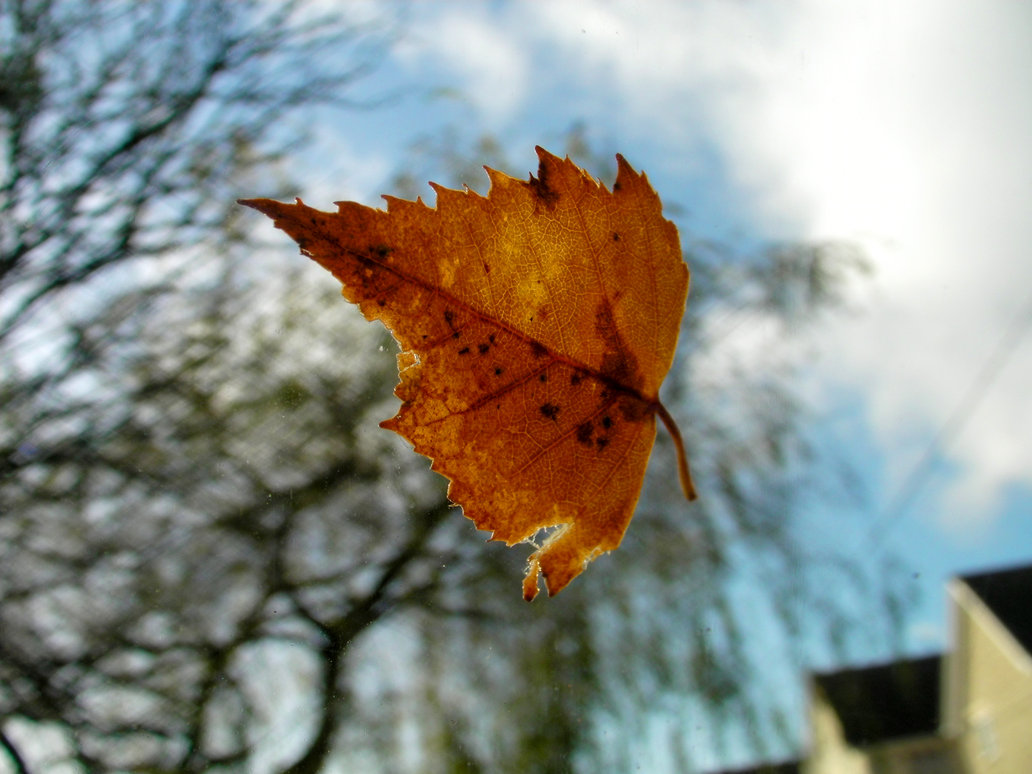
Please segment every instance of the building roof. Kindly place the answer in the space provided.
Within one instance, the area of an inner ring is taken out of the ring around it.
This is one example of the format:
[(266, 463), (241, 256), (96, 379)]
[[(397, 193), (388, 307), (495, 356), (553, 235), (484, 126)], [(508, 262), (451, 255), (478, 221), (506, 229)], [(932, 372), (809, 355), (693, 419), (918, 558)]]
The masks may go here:
[(846, 741), (852, 746), (864, 746), (907, 737), (936, 733), (939, 725), (940, 677), (941, 656), (902, 660), (880, 665), (814, 675), (815, 683), (840, 719)]
[(1007, 569), (963, 576), (962, 581), (977, 594), (1003, 625), (1010, 631), (1026, 652), (1032, 654), (1032, 564)]

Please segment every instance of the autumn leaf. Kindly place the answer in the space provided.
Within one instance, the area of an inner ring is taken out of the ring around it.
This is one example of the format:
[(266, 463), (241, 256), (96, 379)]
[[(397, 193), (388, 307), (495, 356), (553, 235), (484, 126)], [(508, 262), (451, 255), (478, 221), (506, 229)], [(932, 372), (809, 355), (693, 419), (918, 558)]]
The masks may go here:
[(450, 482), (448, 495), (477, 526), (510, 545), (548, 535), (529, 559), (523, 597), (534, 599), (542, 572), (550, 595), (558, 593), (598, 555), (617, 548), (632, 517), (654, 440), (657, 414), (674, 437), (683, 489), (690, 499), (694, 493), (678, 428), (658, 399), (659, 386), (671, 366), (687, 295), (689, 271), (682, 259), (676, 227), (661, 216), (661, 202), (645, 178), (618, 155), (619, 174), (611, 192), (572, 163), (538, 148), (539, 174), (524, 182), (488, 168), (491, 187), (487, 197), (434, 185), (437, 207), (385, 196), (387, 211), (341, 201), (335, 214), (260, 198), (240, 202), (264, 213), (343, 284), (343, 295), (369, 319), (382, 321), (401, 345), (398, 415), (380, 424), (408, 439)]

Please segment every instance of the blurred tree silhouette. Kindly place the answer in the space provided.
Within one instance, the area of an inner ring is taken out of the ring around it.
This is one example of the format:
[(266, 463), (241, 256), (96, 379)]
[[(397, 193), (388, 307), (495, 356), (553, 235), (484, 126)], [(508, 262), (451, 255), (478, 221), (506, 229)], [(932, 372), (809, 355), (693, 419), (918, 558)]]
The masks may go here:
[[(836, 638), (849, 617), (838, 597), (844, 583), (861, 595), (865, 579), (846, 563), (805, 557), (793, 536), (794, 512), (812, 474), (794, 368), (801, 362), (796, 335), (832, 306), (857, 256), (834, 246), (778, 246), (741, 259), (716, 246), (688, 245), (693, 285), (679, 357), (667, 387), (689, 443), (703, 500), (689, 509), (677, 488), (672, 449), (660, 442), (638, 514), (620, 553), (602, 561), (558, 599), (527, 606), (518, 597), (523, 554), (482, 542), (445, 501), (443, 483), (399, 440), (375, 426), (394, 411), (395, 366), (388, 336), (341, 303), (332, 280), (296, 258), (279, 233), (256, 229), (275, 250), (263, 250), (231, 202), (240, 195), (288, 193), (277, 162), (300, 136), (286, 118), (295, 107), (345, 103), (347, 87), (373, 64), (389, 28), (351, 22), (302, 2), (96, 3), (0, 1), (0, 175), (0, 361), (0, 746), (10, 770), (35, 771), (70, 762), (89, 770), (318, 772), (333, 766), (388, 771), (553, 771), (626, 769), (653, 716), (695, 706), (737, 724), (761, 746), (777, 731), (779, 704), (753, 701), (768, 648), (791, 648), (820, 626)], [(464, 158), (507, 168), (497, 141), (465, 153), (435, 154), (467, 182)], [(763, 353), (763, 368), (728, 344), (728, 331), (742, 327)], [(591, 169), (606, 169), (576, 130), (568, 144)], [(743, 567), (757, 580), (742, 597)]]

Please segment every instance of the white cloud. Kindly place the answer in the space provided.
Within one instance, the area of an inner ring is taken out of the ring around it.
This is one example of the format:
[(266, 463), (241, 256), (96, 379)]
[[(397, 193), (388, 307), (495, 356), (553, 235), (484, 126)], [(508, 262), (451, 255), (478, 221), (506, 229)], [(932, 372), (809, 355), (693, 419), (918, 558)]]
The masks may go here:
[(399, 59), (413, 69), (425, 70), (429, 68), (444, 67), (457, 77), (462, 91), (493, 120), (505, 120), (524, 100), (527, 92), (529, 64), (526, 59), (526, 47), (519, 44), (517, 36), (509, 33), (504, 25), (497, 24), (489, 15), (487, 7), (474, 4), (454, 4), (437, 14), (441, 7), (416, 9), (427, 13), (419, 14), (413, 31), (400, 43), (395, 52)]
[[(690, 114), (706, 116), (704, 130), (721, 144), (735, 177), (754, 197), (748, 204), (778, 237), (857, 239), (869, 249), (877, 267), (876, 296), (867, 316), (826, 334), (828, 377), (860, 387), (869, 398), (875, 426), (890, 452), (890, 467), (906, 471), (915, 438), (926, 439), (948, 420), (1014, 316), (1029, 302), (1032, 181), (1032, 92), (1026, 87), (1032, 56), (1027, 40), (1032, 14), (1022, 3), (911, 2), (873, 1), (833, 4), (809, 0), (788, 3), (599, 3), (580, 1), (537, 5), (541, 30), (585, 80), (609, 78), (639, 121), (648, 121), (663, 145), (697, 141), (700, 128), (685, 123)], [(954, 520), (990, 514), (1006, 483), (1032, 484), (1032, 413), (1027, 386), (1032, 380), (1032, 346), (1013, 349), (1009, 364), (943, 454), (960, 466), (951, 494)]]
[[(1032, 135), (1032, 96), (1022, 85), (1023, 74), (1032, 71), (1032, 56), (1019, 29), (1028, 29), (1032, 17), (1016, 4), (992, 6), (938, 2), (888, 5), (862, 23), (854, 17), (801, 25), (799, 40), (815, 39), (807, 81), (775, 135), (776, 146), (760, 147), (761, 154), (799, 160), (792, 186), (800, 192), (809, 235), (858, 237), (867, 243), (877, 263), (879, 299), (866, 319), (844, 327), (828, 343), (828, 362), (866, 390), (872, 402), (874, 424), (886, 443), (902, 452), (889, 458), (903, 474), (910, 459), (902, 447), (918, 428), (927, 434), (947, 425), (1018, 311), (1031, 302), (1032, 267), (1026, 257), (1032, 230), (1027, 210), (1032, 191), (1032, 156), (1026, 138)], [(978, 410), (963, 419), (942, 456), (960, 465), (948, 498), (947, 516), (953, 523), (973, 521), (991, 513), (1007, 483), (1032, 483), (1032, 410), (1026, 385), (1032, 380), (1032, 350), (1019, 347), (1012, 351), (1008, 367), (979, 399)], [(775, 112), (779, 98), (773, 97), (765, 112)]]

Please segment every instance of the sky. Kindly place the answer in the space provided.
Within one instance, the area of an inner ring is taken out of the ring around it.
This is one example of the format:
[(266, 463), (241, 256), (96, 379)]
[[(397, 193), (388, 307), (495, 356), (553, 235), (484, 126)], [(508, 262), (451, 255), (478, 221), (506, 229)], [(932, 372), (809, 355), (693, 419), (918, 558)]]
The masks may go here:
[(875, 272), (859, 285), (850, 312), (822, 329), (807, 391), (827, 421), (824, 428), (853, 456), (872, 493), (877, 546), (898, 552), (921, 585), (927, 608), (915, 625), (914, 648), (940, 646), (945, 638), (943, 581), (952, 574), (1032, 560), (1032, 358), (1032, 220), (1027, 209), (1032, 198), (1032, 6), (1017, 0), (882, 0), (761, 2), (714, 0), (696, 2), (567, 0), (559, 2), (417, 3), (408, 6), (404, 33), (372, 83), (377, 87), (438, 90), (441, 99), (410, 97), (349, 124), (346, 140), (333, 136), (338, 163), (309, 180), (305, 200), (356, 198), (374, 202), (409, 143), (444, 126), (467, 122), (522, 151), (523, 175), (537, 168), (533, 145), (555, 143), (576, 122), (599, 144), (618, 149), (651, 180), (662, 197), (683, 207), (692, 233), (793, 241), (847, 240), (862, 246)]
[[(664, 201), (680, 204), (691, 232), (714, 236), (747, 234), (758, 240), (847, 240), (862, 246), (875, 271), (858, 286), (848, 313), (823, 326), (805, 388), (823, 420), (821, 428), (852, 459), (871, 493), (871, 547), (897, 555), (923, 597), (906, 634), (908, 649), (929, 652), (949, 645), (944, 582), (951, 575), (1032, 561), (1032, 271), (1032, 83), (1032, 5), (1020, 0), (782, 0), (778, 1), (562, 0), (555, 2), (416, 2), (407, 7), (404, 34), (372, 83), (437, 90), (439, 99), (411, 96), (350, 121), (345, 138), (329, 134), (337, 161), (309, 179), (303, 198), (315, 206), (346, 197), (374, 202), (412, 139), (464, 121), (503, 139), (522, 175), (536, 169), (535, 144), (557, 144), (571, 125), (581, 123), (592, 141), (620, 150), (636, 168), (645, 170)], [(813, 516), (833, 540), (837, 527), (832, 509)], [(469, 182), (483, 191), (487, 179)]]

